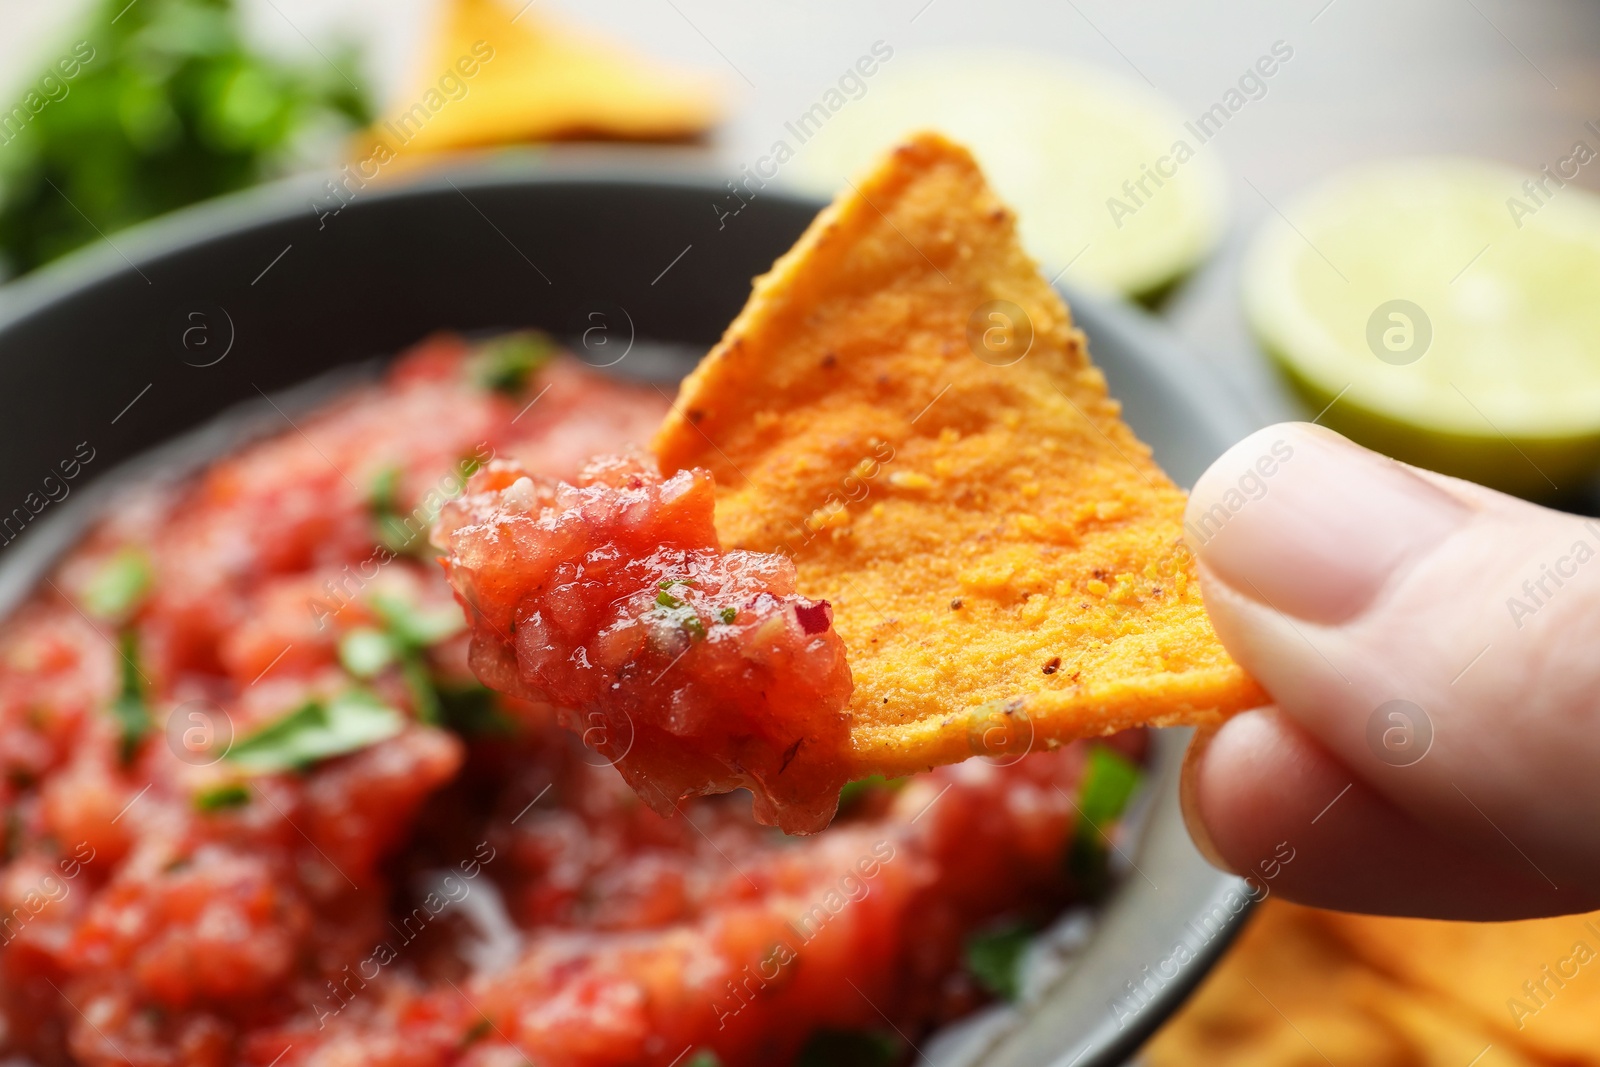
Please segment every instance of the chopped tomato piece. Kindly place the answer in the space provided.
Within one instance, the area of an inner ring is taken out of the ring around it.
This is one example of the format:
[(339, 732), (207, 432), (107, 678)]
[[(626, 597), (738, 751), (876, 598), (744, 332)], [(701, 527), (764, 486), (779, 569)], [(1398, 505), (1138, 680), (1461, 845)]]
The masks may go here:
[(833, 629), (830, 605), (797, 594), (793, 562), (777, 554), (720, 550), (713, 521), (714, 483), (705, 470), (682, 471), (664, 480), (647, 459), (611, 456), (593, 462), (572, 484), (529, 474), (513, 464), (498, 462), (473, 476), (465, 496), (447, 506), (434, 535), (446, 555), (445, 570), (472, 623), (472, 666), (485, 683), (498, 690), (556, 705), (562, 722), (611, 762), (649, 806), (666, 815), (685, 797), (749, 788), (758, 820), (793, 833), (814, 833), (828, 825), (848, 775), (846, 706), (853, 687), (843, 642)]

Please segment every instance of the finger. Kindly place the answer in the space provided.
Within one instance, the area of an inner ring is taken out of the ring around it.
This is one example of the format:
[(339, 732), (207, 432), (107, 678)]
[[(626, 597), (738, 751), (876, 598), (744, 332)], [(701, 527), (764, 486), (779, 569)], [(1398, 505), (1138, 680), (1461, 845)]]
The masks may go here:
[(1600, 526), (1387, 460), (1320, 428), (1288, 423), (1251, 435), (1204, 474), (1191, 498), (1185, 530), (1199, 560), (1207, 611), (1227, 648), (1272, 694), (1279, 708), (1371, 791), (1434, 835), (1493, 856), (1511, 847), (1554, 894), (1600, 886), (1600, 821), (1587, 817), (1600, 803), (1600, 656), (1600, 563)]
[(1182, 789), (1185, 816), (1198, 843), (1215, 864), (1251, 879), (1257, 889), (1315, 906), (1351, 911), (1474, 920), (1507, 919), (1590, 910), (1599, 902), (1572, 885), (1556, 891), (1507, 846), (1488, 854), (1444, 837), (1406, 813), (1354, 774), (1283, 713), (1272, 707), (1235, 716), (1207, 738), (1197, 738), (1185, 762)]

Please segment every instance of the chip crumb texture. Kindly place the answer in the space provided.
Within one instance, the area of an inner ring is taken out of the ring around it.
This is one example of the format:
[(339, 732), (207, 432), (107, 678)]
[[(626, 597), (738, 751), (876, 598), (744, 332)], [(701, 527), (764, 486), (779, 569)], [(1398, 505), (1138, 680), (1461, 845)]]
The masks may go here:
[(978, 755), (998, 757), (1136, 726), (1207, 723), (1265, 700), (1260, 690), (1226, 654), (1207, 621), (1181, 527), (1185, 498), (1124, 423), (1065, 306), (1017, 241), (1014, 216), (992, 193), (968, 151), (933, 133), (902, 143), (818, 217), (792, 250), (756, 281), (750, 302), (682, 389), (654, 444), (664, 471), (703, 466), (716, 475), (718, 528), (724, 547), (788, 553), (797, 562), (799, 591), (831, 602), (856, 680), (848, 756), (859, 773), (901, 774)]

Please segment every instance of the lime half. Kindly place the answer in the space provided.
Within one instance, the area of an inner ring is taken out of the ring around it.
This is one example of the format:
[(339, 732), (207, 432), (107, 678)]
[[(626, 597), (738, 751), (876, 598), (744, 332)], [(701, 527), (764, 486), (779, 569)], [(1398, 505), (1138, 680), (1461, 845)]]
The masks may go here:
[(797, 145), (783, 177), (809, 192), (832, 195), (906, 133), (932, 128), (970, 147), (1001, 197), (1017, 211), (1022, 240), (1050, 274), (1099, 292), (1144, 297), (1160, 292), (1195, 267), (1216, 245), (1223, 221), (1224, 181), (1216, 150), (1186, 130), (1183, 117), (1145, 85), (1106, 73), (1014, 52), (960, 50), (893, 58), (874, 73), (861, 97), (847, 102), (818, 125), (785, 133)]
[(1273, 216), (1250, 250), (1243, 275), (1246, 310), (1254, 331), (1332, 428), (1403, 460), (1535, 497), (1576, 489), (1600, 466), (1600, 199), (1570, 184), (1485, 161), (1457, 157), (1383, 161), (1337, 175)]

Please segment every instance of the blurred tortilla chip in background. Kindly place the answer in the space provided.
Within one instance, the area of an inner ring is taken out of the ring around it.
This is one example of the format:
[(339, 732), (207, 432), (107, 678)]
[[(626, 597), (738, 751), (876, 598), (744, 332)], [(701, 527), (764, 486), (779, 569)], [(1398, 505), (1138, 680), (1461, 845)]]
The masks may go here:
[(1567, 1063), (1600, 1063), (1600, 1047), (1594, 1038), (1600, 1014), (1600, 915), (1579, 915), (1513, 922), (1471, 924), (1414, 919), (1384, 919), (1330, 912), (1325, 921), (1359, 959), (1399, 980), (1458, 1002), (1500, 1034), (1496, 1041), (1516, 1042), (1541, 1055)]
[(1503, 923), (1448, 922), (1341, 914), (1270, 900), (1181, 1012), (1147, 1046), (1141, 1056), (1147, 1067), (1178, 1067), (1215, 1062), (1240, 1067), (1347, 1067), (1520, 1067), (1531, 1064), (1600, 1065), (1594, 1032), (1600, 1005), (1600, 914)]
[(356, 153), (364, 158), (380, 142), (401, 158), (502, 144), (570, 140), (683, 141), (701, 136), (722, 117), (722, 104), (715, 79), (678, 69), (627, 49), (622, 43), (568, 25), (533, 4), (518, 10), (500, 0), (445, 0), (439, 29), (411, 85), (361, 138)]
[(1264, 700), (1258, 688), (1225, 653), (1206, 619), (1180, 527), (1185, 499), (1126, 426), (1065, 305), (1018, 243), (1013, 213), (995, 197), (968, 151), (933, 133), (903, 142), (839, 198), (756, 286), (745, 309), (685, 384), (655, 443), (664, 470), (708, 467), (718, 482), (717, 523), (725, 546), (793, 555), (803, 591), (830, 600), (855, 673), (852, 740), (860, 773), (901, 774), (983, 753), (1017, 752), (1139, 725), (1209, 722)]

